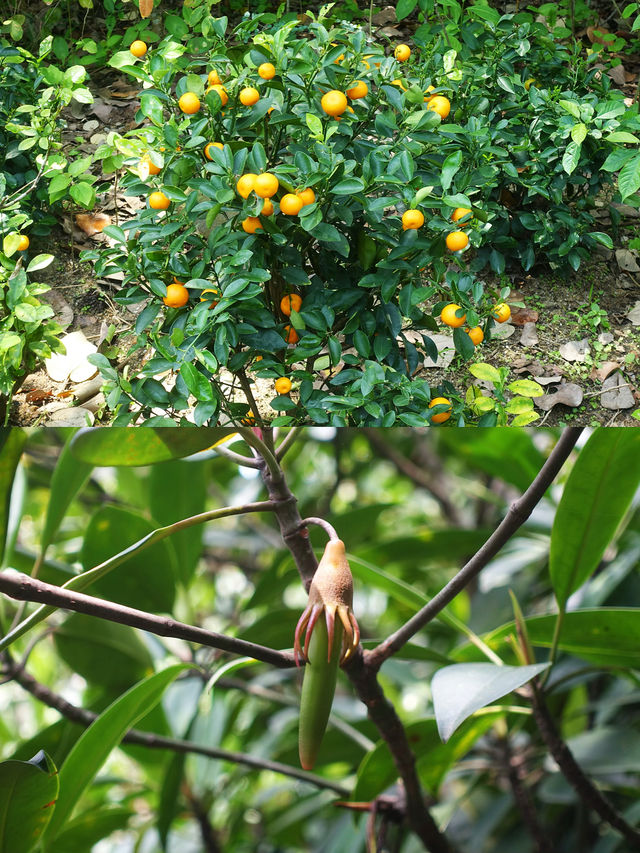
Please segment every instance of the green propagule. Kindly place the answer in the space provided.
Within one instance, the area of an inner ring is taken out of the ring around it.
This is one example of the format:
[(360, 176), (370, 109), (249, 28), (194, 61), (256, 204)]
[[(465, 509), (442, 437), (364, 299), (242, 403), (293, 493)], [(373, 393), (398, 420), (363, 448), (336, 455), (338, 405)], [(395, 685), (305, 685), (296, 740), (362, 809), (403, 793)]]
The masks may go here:
[[(305, 770), (311, 770), (314, 766), (329, 717), (336, 685), (338, 666), (347, 661), (359, 644), (360, 633), (357, 621), (352, 611), (353, 595), (353, 579), (346, 556), (344, 543), (336, 537), (328, 542), (311, 584), (308, 604), (295, 629), (294, 654), (298, 666), (303, 658), (305, 665), (301, 698), (299, 730), (299, 753), (301, 765)], [(303, 649), (300, 642), (306, 629), (306, 635)]]

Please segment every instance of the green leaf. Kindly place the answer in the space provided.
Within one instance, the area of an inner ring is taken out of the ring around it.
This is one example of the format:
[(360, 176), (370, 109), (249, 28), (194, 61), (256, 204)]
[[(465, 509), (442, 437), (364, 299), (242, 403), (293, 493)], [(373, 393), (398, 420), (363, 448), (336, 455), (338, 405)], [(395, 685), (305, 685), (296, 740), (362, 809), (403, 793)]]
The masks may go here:
[(108, 805), (102, 808), (92, 808), (69, 821), (66, 827), (49, 848), (50, 853), (86, 853), (102, 839), (106, 838), (116, 831), (125, 828), (129, 820), (135, 813), (129, 808), (118, 805)]
[(618, 176), (618, 187), (623, 200), (634, 194), (640, 187), (640, 153), (636, 153), (634, 157), (626, 162), (622, 168)]
[(640, 138), (629, 132), (625, 131), (615, 131), (602, 138), (607, 142), (618, 143), (635, 143), (640, 142)]
[(593, 433), (581, 451), (565, 486), (555, 517), (551, 536), (549, 565), (552, 584), (560, 607), (564, 609), (568, 597), (582, 585), (597, 567), (606, 548), (627, 511), (640, 482), (640, 435), (633, 430), (599, 428)]
[(71, 197), (76, 203), (81, 205), (86, 208), (92, 208), (96, 199), (96, 194), (95, 190), (91, 184), (85, 181), (81, 181), (73, 184), (70, 188), (69, 193)]
[(171, 430), (167, 429), (131, 429), (123, 427), (110, 427), (106, 429), (83, 428), (77, 432), (71, 443), (72, 452), (79, 460), (98, 466), (140, 466), (188, 456), (211, 447), (234, 430), (226, 428), (187, 428)]
[(490, 382), (496, 386), (500, 384), (500, 375), (497, 369), (491, 365), (486, 363), (477, 363), (470, 365), (469, 370), (476, 378)]
[(39, 254), (30, 261), (26, 269), (27, 273), (31, 273), (49, 266), (54, 259), (54, 255), (50, 254)]
[(544, 390), (537, 382), (530, 380), (516, 380), (508, 385), (508, 389), (515, 394), (530, 398), (536, 397), (544, 395)]
[(4, 557), (9, 518), (10, 500), (15, 474), (22, 452), (24, 444), (27, 438), (27, 434), (24, 430), (16, 428), (1, 428), (0, 437), (3, 441), (0, 451), (0, 565)]
[(559, 105), (577, 119), (581, 118), (580, 117), (580, 106), (577, 102), (564, 99), (557, 101)]
[[(96, 593), (120, 604), (154, 612), (171, 612), (175, 597), (175, 553), (167, 539), (157, 541), (142, 552), (135, 552), (119, 566), (94, 582), (93, 587)], [(86, 530), (81, 553), (81, 560), (85, 571), (100, 564), (113, 556), (115, 549), (123, 550), (145, 537), (155, 529), (155, 525), (138, 513), (120, 506), (106, 505), (99, 508), (92, 517)]]
[(398, 21), (402, 20), (412, 13), (418, 2), (418, 0), (398, 0), (396, 7), (396, 16)]
[(562, 161), (563, 170), (568, 174), (572, 174), (579, 162), (581, 150), (581, 145), (573, 141), (567, 145)]
[(640, 733), (629, 727), (600, 726), (596, 729), (579, 734), (569, 739), (567, 745), (582, 768), (589, 774), (605, 774), (640, 773)]
[(587, 125), (581, 122), (573, 126), (571, 130), (571, 137), (574, 142), (579, 145), (583, 142), (587, 135), (588, 131)]
[(441, 184), (444, 191), (448, 190), (451, 185), (453, 178), (462, 165), (462, 151), (459, 149), (447, 156), (443, 164), (441, 174)]
[(50, 481), (49, 499), (44, 527), (41, 538), (40, 559), (44, 559), (47, 550), (54, 538), (71, 502), (87, 481), (93, 468), (92, 464), (83, 462), (77, 459), (72, 452), (69, 439), (63, 448), (59, 456)]
[(52, 843), (61, 833), (80, 798), (112, 751), (120, 742), (127, 730), (152, 709), (161, 698), (166, 688), (188, 665), (178, 664), (150, 676), (130, 689), (107, 708), (81, 736), (66, 759), (60, 771), (60, 794), (55, 812), (44, 834), (44, 848), (49, 853), (52, 849)]
[(11, 760), (0, 763), (0, 850), (4, 853), (31, 853), (49, 822), (54, 811), (55, 802), (58, 796), (59, 782), (57, 771), (48, 755), (41, 751), (28, 762)]
[(365, 183), (361, 178), (351, 177), (342, 180), (331, 188), (331, 192), (335, 195), (351, 195), (355, 193), (360, 192), (365, 189)]
[(548, 667), (548, 663), (517, 667), (504, 666), (488, 663), (468, 663), (449, 666), (437, 671), (432, 680), (432, 694), (438, 731), (443, 742), (447, 742), (453, 733), (463, 721), (481, 708), (510, 693), (521, 686)]

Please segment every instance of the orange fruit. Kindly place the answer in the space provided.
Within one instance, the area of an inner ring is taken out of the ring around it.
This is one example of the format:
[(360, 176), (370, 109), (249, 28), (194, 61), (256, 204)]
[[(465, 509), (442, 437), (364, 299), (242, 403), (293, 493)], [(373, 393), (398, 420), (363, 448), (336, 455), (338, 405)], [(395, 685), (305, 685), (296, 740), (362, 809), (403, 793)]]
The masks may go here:
[[(433, 415), (431, 419), (432, 423), (440, 424), (448, 420), (452, 414), (450, 408), (449, 411), (445, 411)], [(429, 405), (429, 408), (442, 404), (451, 406), (451, 402), (449, 399), (442, 397), (437, 397), (432, 399)]]
[(461, 306), (455, 303), (450, 303), (443, 308), (440, 315), (440, 318), (443, 323), (453, 328), (461, 327), (466, 322), (466, 315), (464, 312), (461, 317), (456, 315), (457, 311), (461, 310)]
[(445, 241), (448, 249), (453, 252), (464, 249), (468, 245), (469, 241), (467, 234), (463, 231), (457, 230), (459, 231), (454, 231), (448, 234)]
[(147, 167), (149, 175), (155, 175), (160, 174), (161, 168), (153, 163), (151, 159), (149, 154), (145, 154), (139, 162), (139, 168), (145, 166)]
[(425, 96), (423, 100), (428, 103), (431, 99), (434, 96), (430, 94), (431, 92), (435, 91), (435, 87), (433, 85), (429, 85), (425, 91)]
[(261, 215), (266, 216), (270, 216), (274, 213), (274, 208), (273, 204), (270, 199), (266, 198), (261, 211)]
[(205, 145), (204, 149), (204, 153), (205, 157), (209, 160), (214, 160), (210, 153), (210, 148), (215, 147), (221, 150), (225, 147), (221, 142), (212, 142)]
[(402, 222), (403, 230), (419, 229), (424, 223), (424, 216), (420, 210), (414, 209), (408, 209), (402, 216)]
[(452, 222), (457, 222), (461, 219), (472, 213), (471, 209), (461, 207), (457, 207), (453, 212), (451, 218)]
[(244, 173), (238, 180), (236, 186), (236, 190), (245, 200), (254, 189), (255, 182), (258, 176), (253, 173)]
[(249, 426), (254, 426), (257, 422), (253, 412), (249, 410), (244, 418), (241, 419), (240, 422), (242, 425)]
[(292, 386), (291, 380), (286, 377), (282, 377), (277, 379), (274, 384), (276, 392), (280, 395), (284, 395), (288, 394), (291, 390)]
[(280, 201), (280, 209), (283, 214), (288, 215), (297, 215), (304, 205), (302, 200), (299, 196), (292, 193), (286, 193)]
[(285, 335), (285, 339), (288, 344), (296, 344), (299, 340), (299, 336), (295, 329), (290, 325), (286, 325), (284, 328)]
[(213, 91), (216, 92), (221, 101), (223, 107), (228, 103), (228, 95), (225, 88), (219, 84), (214, 84), (208, 87), (207, 92)]
[(29, 248), (30, 242), (28, 235), (19, 235), (18, 251), (25, 251)]
[(404, 44), (399, 44), (395, 49), (394, 54), (395, 58), (399, 61), (404, 62), (408, 60), (411, 54), (411, 50), (408, 45)]
[(221, 79), (216, 69), (212, 69), (208, 74), (208, 82), (210, 86), (217, 85), (221, 85)]
[(477, 327), (467, 330), (467, 333), (475, 346), (479, 345), (484, 339), (484, 333), (481, 327), (477, 325)]
[(258, 90), (252, 87), (245, 87), (240, 91), (239, 95), (239, 99), (242, 104), (246, 106), (251, 106), (257, 103), (260, 97)]
[(267, 62), (261, 64), (258, 68), (258, 73), (261, 78), (265, 80), (271, 80), (275, 76), (276, 72), (275, 66), (271, 62)]
[(315, 193), (312, 188), (304, 188), (304, 189), (296, 191), (296, 195), (303, 201), (303, 207), (314, 203), (316, 199)]
[(158, 210), (166, 210), (170, 205), (170, 200), (162, 191), (156, 191), (151, 193), (148, 200), (150, 208)]
[(167, 286), (167, 292), (162, 301), (169, 307), (182, 307), (189, 301), (189, 293), (187, 289), (183, 284), (173, 283)]
[(261, 174), (256, 177), (253, 188), (256, 194), (257, 195), (262, 198), (269, 198), (276, 194), (279, 187), (279, 182), (277, 177), (271, 173), (266, 172)]
[(280, 309), (283, 314), (290, 317), (292, 311), (299, 312), (302, 304), (302, 299), (300, 295), (295, 293), (289, 294), (282, 297), (280, 304)]
[(186, 114), (191, 115), (196, 113), (200, 110), (201, 104), (197, 94), (190, 92), (185, 92), (179, 99), (178, 104), (181, 111)]
[(145, 42), (140, 40), (135, 40), (130, 46), (129, 51), (137, 58), (141, 58), (146, 54), (147, 50), (147, 46)]
[(428, 100), (427, 105), (427, 109), (435, 112), (440, 115), (441, 119), (446, 119), (450, 112), (451, 108), (450, 101), (445, 97), (441, 95), (435, 95)]
[(347, 109), (347, 98), (343, 92), (336, 90), (331, 90), (323, 95), (321, 101), (321, 105), (324, 112), (331, 116), (339, 116)]
[[(210, 309), (217, 305), (219, 300), (221, 296), (221, 292), (216, 289), (206, 289), (201, 292), (200, 302), (212, 300), (211, 301)], [(210, 297), (205, 296), (205, 294), (212, 294), (212, 296)]]
[(249, 234), (255, 234), (256, 231), (263, 228), (259, 218), (254, 216), (251, 216), (244, 219), (242, 223), (242, 227), (245, 232)]
[(511, 315), (511, 310), (508, 304), (503, 302), (496, 305), (493, 310), (492, 313), (493, 318), (499, 323), (503, 323), (510, 319)]
[(368, 93), (368, 87), (366, 83), (362, 81), (356, 81), (354, 85), (350, 88), (346, 90), (346, 94), (350, 99), (354, 100), (359, 99), (365, 97)]

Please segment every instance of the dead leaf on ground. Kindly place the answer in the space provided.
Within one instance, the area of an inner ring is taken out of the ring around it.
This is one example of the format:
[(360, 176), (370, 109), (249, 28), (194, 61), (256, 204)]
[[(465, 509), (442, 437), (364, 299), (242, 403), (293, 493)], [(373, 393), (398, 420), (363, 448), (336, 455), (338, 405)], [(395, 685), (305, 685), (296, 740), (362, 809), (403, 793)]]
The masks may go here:
[(609, 361), (602, 364), (597, 368), (595, 367), (591, 370), (590, 379), (597, 379), (601, 382), (605, 381), (609, 375), (620, 368), (619, 362)]
[(601, 403), (603, 407), (612, 410), (618, 410), (630, 408), (635, 405), (635, 400), (631, 389), (622, 373), (616, 372), (608, 377), (603, 384), (603, 389), (601, 395)]
[(563, 344), (559, 348), (559, 354), (567, 361), (574, 362), (584, 362), (590, 350), (588, 337), (578, 341), (569, 341)]
[(537, 310), (525, 307), (517, 307), (512, 309), (510, 321), (511, 322), (516, 325), (523, 326), (528, 323), (536, 323), (540, 314)]
[(627, 313), (627, 319), (635, 326), (640, 326), (640, 301), (637, 301), (632, 309)]
[(390, 38), (401, 38), (403, 34), (400, 30), (395, 27), (390, 26), (386, 26), (379, 30), (379, 34), (386, 36)]
[(630, 272), (636, 272), (640, 271), (640, 268), (637, 263), (636, 256), (629, 249), (617, 249), (615, 251), (616, 261), (620, 269)]
[(539, 341), (535, 324), (534, 322), (528, 322), (523, 325), (520, 341), (520, 344), (525, 347), (532, 347), (537, 345)]
[(27, 392), (25, 396), (25, 401), (34, 405), (41, 405), (51, 399), (52, 395), (51, 391), (38, 390), (40, 389)]
[(150, 16), (153, 9), (154, 4), (154, 0), (139, 0), (139, 7), (141, 18), (146, 18)]
[(93, 213), (80, 213), (75, 216), (76, 225), (87, 234), (90, 236), (102, 232), (105, 227), (112, 224), (111, 217), (104, 213), (99, 212)]
[(397, 21), (396, 9), (392, 6), (386, 6), (372, 17), (372, 23), (380, 27), (393, 22)]
[(558, 390), (554, 393), (544, 395), (541, 397), (534, 398), (534, 404), (544, 411), (548, 411), (558, 404), (562, 404), (571, 407), (579, 406), (582, 402), (583, 398), (583, 392), (581, 387), (574, 383), (564, 383), (559, 386)]
[(541, 385), (548, 385), (561, 383), (563, 377), (559, 374), (548, 376), (537, 376), (536, 381)]

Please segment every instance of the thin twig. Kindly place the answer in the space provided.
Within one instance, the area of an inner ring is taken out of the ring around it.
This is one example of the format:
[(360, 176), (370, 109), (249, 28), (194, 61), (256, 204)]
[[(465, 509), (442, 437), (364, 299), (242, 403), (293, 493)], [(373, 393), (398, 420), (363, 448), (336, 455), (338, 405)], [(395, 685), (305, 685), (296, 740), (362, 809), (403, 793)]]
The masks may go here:
[(262, 464), (259, 460), (254, 457), (250, 457), (244, 456), (220, 445), (213, 447), (214, 452), (219, 455), (238, 465), (255, 469), (259, 469)]
[(327, 534), (330, 540), (334, 541), (340, 539), (334, 527), (325, 519), (317, 517), (307, 517), (300, 522), (300, 527), (302, 528), (308, 525), (313, 525), (321, 527)]
[(565, 429), (553, 450), (524, 494), (512, 504), (504, 519), (485, 543), (458, 573), (424, 607), (399, 629), (366, 655), (368, 663), (377, 669), (392, 655), (396, 653), (413, 636), (424, 627), (466, 587), (511, 538), (531, 514), (562, 467), (575, 445), (583, 429), (575, 427)]
[(139, 610), (42, 582), (23, 573), (0, 571), (0, 591), (15, 599), (42, 602), (60, 608), (77, 612), (148, 631), (156, 635), (180, 639), (254, 658), (281, 668), (293, 667), (295, 663), (293, 655), (246, 641), (179, 622), (171, 618), (158, 616)]
[(276, 455), (277, 460), (281, 461), (290, 448), (291, 448), (300, 434), (298, 427), (290, 427), (287, 433), (277, 448)]

